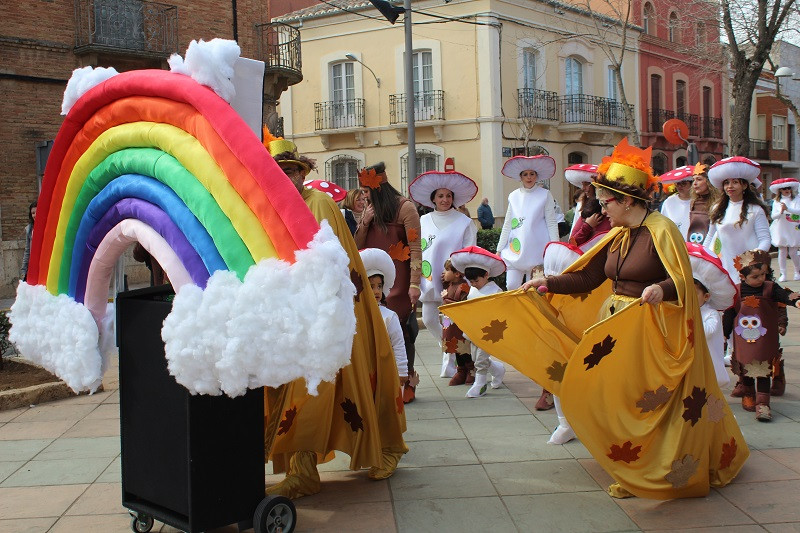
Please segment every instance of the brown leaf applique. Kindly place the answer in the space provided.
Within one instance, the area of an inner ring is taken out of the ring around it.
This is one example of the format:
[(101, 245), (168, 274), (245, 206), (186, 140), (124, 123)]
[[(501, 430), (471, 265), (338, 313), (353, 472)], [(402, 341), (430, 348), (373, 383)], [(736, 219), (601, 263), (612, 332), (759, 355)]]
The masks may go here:
[(709, 394), (707, 401), (707, 414), (710, 421), (715, 423), (720, 421), (725, 417), (724, 407), (726, 403), (724, 400), (715, 397)]
[(389, 247), (388, 252), (389, 256), (394, 260), (403, 262), (410, 259), (410, 248), (402, 243), (402, 240)]
[(421, 259), (414, 259), (410, 261), (410, 266), (411, 270), (421, 270), (422, 266), (422, 262)]
[(687, 320), (687, 328), (688, 330), (687, 339), (690, 344), (690, 345), (694, 346), (694, 320), (691, 318)]
[(681, 488), (688, 485), (689, 480), (696, 472), (699, 464), (699, 460), (695, 460), (692, 456), (687, 454), (682, 459), (673, 461), (671, 467), (671, 471), (664, 478), (671, 483), (674, 489)]
[(349, 398), (345, 398), (345, 401), (340, 404), (344, 412), (344, 420), (351, 426), (351, 430), (355, 432), (363, 429), (362, 417), (358, 413), (357, 406)]
[(621, 447), (615, 444), (611, 446), (610, 452), (607, 456), (614, 461), (623, 461), (626, 463), (630, 463), (639, 459), (638, 455), (641, 450), (641, 446), (632, 447), (631, 441), (626, 441)]
[(369, 377), (370, 379), (371, 389), (373, 394), (373, 398), (376, 393), (377, 387), (377, 371), (370, 373)]
[(371, 189), (379, 189), (382, 182), (382, 176), (379, 176), (374, 169), (365, 169), (360, 171), (358, 176), (360, 184)]
[(488, 341), (495, 342), (499, 341), (503, 339), (504, 332), (507, 328), (507, 321), (492, 320), (490, 324), (482, 328), (484, 334), (482, 339)]
[(637, 401), (636, 406), (640, 408), (642, 413), (654, 411), (658, 408), (666, 403), (672, 397), (672, 391), (670, 391), (663, 385), (653, 391), (646, 391), (643, 395), (641, 399)]
[(686, 422), (690, 422), (693, 427), (700, 418), (702, 414), (702, 409), (707, 401), (707, 397), (705, 389), (701, 389), (696, 386), (693, 389), (691, 394), (683, 399), (683, 403), (685, 410), (682, 416)]
[(760, 303), (760, 299), (757, 296), (751, 295), (742, 299), (742, 305), (752, 308), (758, 308)]
[(458, 343), (458, 339), (454, 337), (452, 337), (445, 342), (445, 353), (458, 353), (457, 351)]
[(566, 363), (562, 363), (558, 361), (554, 361), (546, 370), (547, 373), (552, 381), (558, 382), (562, 382), (566, 368)]
[(746, 376), (751, 378), (766, 377), (770, 375), (772, 371), (772, 367), (768, 361), (751, 361), (751, 362), (743, 366)]
[(363, 290), (363, 281), (360, 275), (357, 270), (351, 269), (350, 273), (350, 277), (351, 281), (355, 287), (356, 293), (354, 298), (356, 302), (360, 302), (360, 295)]
[(457, 345), (456, 349), (456, 353), (461, 354), (469, 354), (471, 351), (471, 343), (464, 339), (459, 339)]
[(399, 414), (403, 413), (404, 409), (404, 405), (402, 391), (402, 387), (400, 387), (399, 390), (399, 394), (396, 398), (395, 400), (396, 404), (397, 412)]
[(584, 362), (587, 366), (586, 371), (598, 365), (600, 361), (612, 351), (616, 341), (609, 334), (602, 342), (594, 344), (594, 345), (590, 354), (584, 358)]
[(277, 435), (287, 434), (292, 425), (294, 419), (297, 413), (297, 407), (293, 406), (292, 408), (285, 411), (283, 420), (279, 423), (279, 430), (277, 433)]
[(419, 239), (420, 235), (419, 231), (414, 228), (412, 228), (407, 231), (407, 238), (408, 242), (411, 242), (416, 240)]
[(721, 470), (726, 468), (730, 466), (737, 453), (737, 445), (735, 440), (736, 439), (732, 437), (729, 443), (723, 443), (722, 448), (722, 453), (720, 459), (719, 469)]

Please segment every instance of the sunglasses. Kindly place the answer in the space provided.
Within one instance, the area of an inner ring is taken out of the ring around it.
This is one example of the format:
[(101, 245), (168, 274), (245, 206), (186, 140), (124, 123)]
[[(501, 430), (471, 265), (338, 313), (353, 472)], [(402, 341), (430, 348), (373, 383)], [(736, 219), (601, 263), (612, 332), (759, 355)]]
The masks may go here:
[(605, 200), (598, 200), (599, 204), (600, 204), (601, 208), (605, 209), (609, 203), (616, 202), (617, 202), (617, 199), (612, 197)]

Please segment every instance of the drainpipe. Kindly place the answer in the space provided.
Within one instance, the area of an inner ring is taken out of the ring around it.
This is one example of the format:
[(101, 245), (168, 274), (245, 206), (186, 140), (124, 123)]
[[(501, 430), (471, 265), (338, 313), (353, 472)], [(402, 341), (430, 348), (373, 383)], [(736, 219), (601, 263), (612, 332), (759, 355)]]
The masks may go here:
[(232, 7), (233, 23), (232, 21), (233, 29), (233, 40), (238, 43), (238, 28), (237, 5), (237, 0), (232, 0)]

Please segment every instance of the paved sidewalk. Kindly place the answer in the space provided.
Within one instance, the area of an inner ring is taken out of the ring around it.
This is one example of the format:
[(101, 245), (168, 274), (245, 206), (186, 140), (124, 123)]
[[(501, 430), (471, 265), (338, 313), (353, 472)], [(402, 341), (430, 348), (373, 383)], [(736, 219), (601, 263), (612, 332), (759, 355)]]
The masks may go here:
[[(393, 478), (379, 482), (368, 481), (365, 472), (348, 472), (346, 456), (322, 466), (323, 489), (320, 494), (298, 500), (298, 531), (506, 532), (553, 531), (578, 532), (679, 530), (741, 532), (800, 532), (800, 313), (790, 309), (790, 333), (783, 339), (789, 380), (785, 397), (773, 399), (773, 422), (759, 423), (730, 399), (751, 450), (751, 457), (735, 483), (704, 498), (663, 502), (640, 499), (614, 500), (604, 493), (609, 478), (578, 441), (557, 447), (545, 443), (556, 422), (555, 412), (537, 412), (532, 408), (542, 389), (512, 369), (506, 375), (507, 388), (492, 390), (481, 399), (464, 399), (466, 387), (447, 387), (447, 380), (437, 377), (441, 360), (432, 336), (422, 330), (417, 345), (421, 380), (417, 401), (407, 407), (409, 451)], [(130, 532), (130, 517), (121, 505), (118, 392), (114, 369), (107, 376), (104, 392), (11, 411), (0, 411), (0, 532)], [(154, 531), (174, 532), (173, 528), (157, 523)], [(268, 484), (283, 477), (269, 475)], [(797, 291), (800, 283), (789, 283)], [(234, 526), (220, 531), (237, 531)]]

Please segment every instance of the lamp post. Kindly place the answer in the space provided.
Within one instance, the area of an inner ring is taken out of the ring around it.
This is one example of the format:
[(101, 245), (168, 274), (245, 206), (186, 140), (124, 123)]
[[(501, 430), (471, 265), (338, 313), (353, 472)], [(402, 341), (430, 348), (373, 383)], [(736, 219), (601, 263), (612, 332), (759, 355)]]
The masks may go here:
[(378, 87), (379, 89), (381, 84), (380, 80), (372, 69), (362, 61), (353, 54), (345, 54), (345, 57), (348, 59), (359, 63), (371, 73), (375, 79)]

